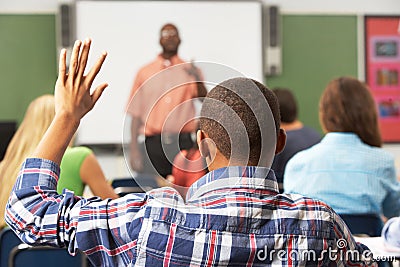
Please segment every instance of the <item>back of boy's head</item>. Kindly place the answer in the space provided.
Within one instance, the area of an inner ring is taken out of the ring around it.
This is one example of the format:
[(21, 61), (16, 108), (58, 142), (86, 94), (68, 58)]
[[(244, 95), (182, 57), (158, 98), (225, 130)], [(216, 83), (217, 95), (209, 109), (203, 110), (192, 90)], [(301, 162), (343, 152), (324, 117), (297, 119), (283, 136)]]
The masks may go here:
[(199, 123), (200, 129), (206, 133), (214, 142), (221, 153), (226, 159), (233, 159), (248, 165), (270, 167), (275, 153), (276, 143), (280, 125), (280, 120), (279, 105), (276, 97), (272, 91), (262, 84), (254, 80), (240, 77), (227, 80), (214, 87), (207, 95), (203, 102)]

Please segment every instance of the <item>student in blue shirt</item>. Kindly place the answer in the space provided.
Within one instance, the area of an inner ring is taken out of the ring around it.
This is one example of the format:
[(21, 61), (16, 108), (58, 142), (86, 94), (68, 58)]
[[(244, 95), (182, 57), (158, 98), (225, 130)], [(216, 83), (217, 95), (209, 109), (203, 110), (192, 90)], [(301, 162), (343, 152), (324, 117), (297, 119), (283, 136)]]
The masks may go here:
[(381, 148), (382, 142), (378, 124), (376, 107), (372, 96), (367, 85), (354, 78), (348, 77), (340, 77), (329, 82), (321, 97), (319, 107), (320, 121), (323, 129), (326, 134), (319, 144), (298, 153), (288, 162), (285, 170), (284, 183), (285, 193), (297, 193), (324, 201), (340, 214), (374, 214), (378, 216), (383, 215), (389, 218), (400, 214), (400, 185), (396, 178), (394, 160), (393, 156)]

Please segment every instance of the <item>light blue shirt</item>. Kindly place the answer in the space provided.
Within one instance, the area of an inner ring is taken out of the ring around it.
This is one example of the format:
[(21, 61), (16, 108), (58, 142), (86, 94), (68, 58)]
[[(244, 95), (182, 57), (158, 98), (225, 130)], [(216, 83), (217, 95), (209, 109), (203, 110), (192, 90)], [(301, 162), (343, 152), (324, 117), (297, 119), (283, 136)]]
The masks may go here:
[(350, 133), (328, 133), (319, 144), (296, 154), (288, 163), (285, 170), (284, 181), (285, 193), (299, 193), (306, 196), (322, 200), (332, 207), (338, 214), (349, 214), (366, 213), (383, 214), (387, 217), (399, 216), (400, 212), (400, 185), (396, 178), (394, 159), (392, 155), (380, 148), (370, 146), (362, 142), (356, 134)]

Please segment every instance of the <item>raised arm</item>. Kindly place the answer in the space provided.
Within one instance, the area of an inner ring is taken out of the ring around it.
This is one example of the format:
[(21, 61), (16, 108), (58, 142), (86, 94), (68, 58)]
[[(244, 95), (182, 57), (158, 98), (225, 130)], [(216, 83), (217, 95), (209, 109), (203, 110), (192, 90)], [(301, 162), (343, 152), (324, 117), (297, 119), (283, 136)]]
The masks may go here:
[[(108, 84), (101, 84), (90, 94), (90, 88), (106, 57), (104, 52), (88, 73), (84, 75), (91, 40), (86, 40), (83, 44), (79, 41), (75, 43), (72, 53), (69, 72), (66, 71), (66, 51), (61, 51), (59, 76), (55, 87), (56, 107), (56, 115), (51, 125), (35, 151), (34, 158), (28, 158), (24, 162), (7, 204), (5, 218), (8, 225), (24, 242), (34, 245), (42, 244), (60, 247), (68, 246), (69, 253), (74, 253), (78, 248), (87, 254), (94, 266), (127, 266), (129, 262), (129, 256), (119, 257), (109, 257), (110, 254), (129, 253), (136, 244), (136, 239), (141, 226), (140, 219), (135, 221), (135, 216), (145, 202), (146, 195), (134, 195), (124, 198), (102, 200), (98, 198), (85, 199), (74, 195), (72, 191), (65, 190), (62, 195), (58, 195), (56, 190), (58, 177), (60, 172), (59, 164), (69, 142), (84, 115), (91, 110)], [(130, 229), (129, 235), (118, 229)]]

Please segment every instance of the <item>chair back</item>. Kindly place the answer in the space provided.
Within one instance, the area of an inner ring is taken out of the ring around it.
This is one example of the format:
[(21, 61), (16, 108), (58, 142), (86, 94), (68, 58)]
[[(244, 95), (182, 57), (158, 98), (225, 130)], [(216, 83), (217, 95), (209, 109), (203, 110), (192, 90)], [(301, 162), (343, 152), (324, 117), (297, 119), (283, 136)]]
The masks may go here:
[(24, 244), (20, 244), (19, 246), (15, 247), (12, 251), (10, 255), (8, 266), (11, 267), (27, 267), (25, 266), (34, 267), (52, 266), (61, 267), (87, 267), (87, 258), (82, 252), (78, 252), (75, 256), (71, 256), (65, 248), (57, 248), (45, 246), (38, 247), (34, 247)]
[(375, 237), (380, 236), (383, 227), (383, 223), (379, 215), (375, 214), (340, 214), (340, 216), (344, 221), (350, 230), (353, 235), (358, 235), (363, 234), (367, 235), (371, 237)]
[(143, 174), (139, 174), (139, 175), (132, 178), (133, 177), (121, 178), (117, 178), (113, 180), (111, 184), (114, 189), (114, 192), (120, 196), (121, 197), (127, 194), (132, 193), (144, 193), (152, 189), (160, 187), (157, 181), (157, 177), (153, 175)]
[(6, 267), (8, 266), (8, 262), (9, 256), (13, 248), (17, 246), (22, 243), (22, 242), (14, 232), (9, 228), (4, 228), (0, 233), (0, 267)]

